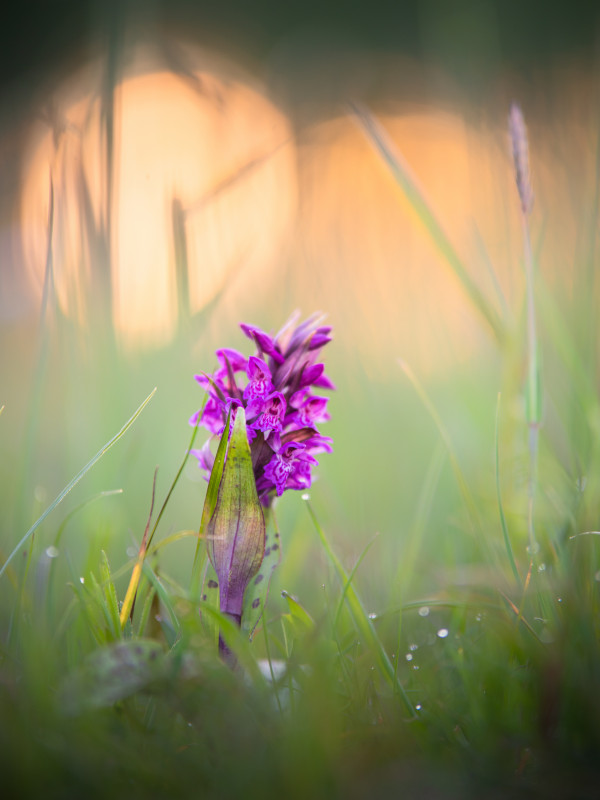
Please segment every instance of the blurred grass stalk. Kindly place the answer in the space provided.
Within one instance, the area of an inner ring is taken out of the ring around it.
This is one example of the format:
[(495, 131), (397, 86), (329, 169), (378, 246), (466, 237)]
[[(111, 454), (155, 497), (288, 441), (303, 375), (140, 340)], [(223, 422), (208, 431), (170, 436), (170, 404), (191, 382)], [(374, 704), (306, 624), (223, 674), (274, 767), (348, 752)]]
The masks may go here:
[(359, 125), (388, 168), (440, 254), (451, 269), (474, 306), (490, 327), (497, 341), (502, 342), (505, 335), (505, 323), (470, 275), (467, 268), (451, 243), (441, 224), (428, 202), (409, 166), (396, 149), (383, 128), (367, 109), (351, 102), (350, 107)]

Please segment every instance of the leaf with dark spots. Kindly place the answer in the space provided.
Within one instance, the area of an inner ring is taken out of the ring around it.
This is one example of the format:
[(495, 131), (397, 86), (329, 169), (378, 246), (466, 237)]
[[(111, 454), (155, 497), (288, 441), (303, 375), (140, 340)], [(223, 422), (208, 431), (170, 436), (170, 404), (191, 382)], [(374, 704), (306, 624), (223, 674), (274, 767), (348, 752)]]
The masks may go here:
[[(265, 550), (265, 556), (259, 574), (248, 587), (246, 593), (242, 621), (242, 627), (248, 632), (249, 638), (253, 638), (268, 600), (271, 578), (281, 559), (281, 550), (278, 544), (273, 544)], [(275, 529), (274, 535), (279, 541), (279, 534), (275, 527), (276, 523), (273, 511), (270, 508), (267, 512), (267, 524), (271, 530)], [(273, 535), (268, 536), (273, 542)]]
[(221, 612), (229, 615), (239, 624), (241, 619), (244, 594), (249, 582), (258, 571), (264, 557), (265, 541), (265, 523), (262, 509), (258, 497), (248, 442), (244, 408), (238, 408), (221, 478), (216, 505), (207, 527), (208, 547), (209, 558), (218, 576)]

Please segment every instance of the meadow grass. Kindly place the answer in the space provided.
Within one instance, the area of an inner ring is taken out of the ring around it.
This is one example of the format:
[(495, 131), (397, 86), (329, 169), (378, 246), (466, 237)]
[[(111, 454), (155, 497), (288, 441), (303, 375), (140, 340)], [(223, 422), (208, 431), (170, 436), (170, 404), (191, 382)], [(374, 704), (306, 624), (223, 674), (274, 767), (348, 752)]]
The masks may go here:
[[(493, 357), (437, 385), (426, 385), (406, 362), (389, 364), (398, 374), (382, 392), (371, 383), (359, 391), (341, 368), (330, 424), (341, 457), (324, 458), (311, 497), (284, 497), (277, 511), (285, 552), (274, 576), (260, 626), (252, 641), (219, 613), (211, 599), (198, 598), (198, 573), (192, 574), (200, 521), (203, 494), (186, 461), (186, 430), (165, 421), (187, 407), (176, 389), (190, 365), (185, 330), (165, 353), (132, 365), (105, 340), (91, 366), (78, 356), (77, 335), (57, 311), (56, 327), (45, 327), (27, 430), (35, 433), (11, 484), (6, 469), (2, 495), (6, 521), (0, 576), (0, 757), (3, 793), (8, 797), (376, 797), (593, 797), (599, 776), (600, 718), (600, 471), (598, 377), (595, 349), (588, 344), (596, 325), (591, 285), (580, 285), (569, 302), (551, 291), (527, 248), (527, 302), (509, 318), (478, 290), (415, 185), (368, 112), (360, 110), (361, 122), (465, 290), (465, 303), (472, 302), (494, 334)], [(84, 443), (108, 441), (74, 478), (57, 487), (55, 501), (26, 507), (39, 481), (52, 487), (70, 465), (69, 439), (80, 434)], [(40, 398), (49, 372), (61, 386), (46, 382), (46, 391), (71, 398), (52, 450), (33, 449), (49, 420)], [(128, 397), (150, 376), (159, 386), (121, 429)], [(544, 425), (532, 451), (527, 430), (542, 421), (527, 412), (524, 398), (534, 392), (544, 397)], [(219, 658), (215, 633), (219, 628), (238, 664), (233, 670)], [(99, 372), (106, 385), (89, 406), (91, 377)], [(342, 457), (353, 450), (361, 468), (349, 476)], [(168, 453), (153, 483), (154, 452)], [(364, 406), (380, 426), (356, 423)], [(107, 402), (116, 387), (124, 387), (121, 400)], [(73, 508), (66, 497), (81, 479)], [(10, 424), (8, 406), (0, 416), (0, 428)], [(177, 430), (181, 445), (164, 447)]]

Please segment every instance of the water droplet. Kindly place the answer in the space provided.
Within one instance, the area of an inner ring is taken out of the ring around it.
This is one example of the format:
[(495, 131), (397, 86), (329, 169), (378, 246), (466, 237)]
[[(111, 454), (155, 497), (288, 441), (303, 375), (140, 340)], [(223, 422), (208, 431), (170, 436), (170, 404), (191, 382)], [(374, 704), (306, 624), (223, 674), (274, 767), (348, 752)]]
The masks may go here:
[(444, 628), (442, 628), (437, 631), (437, 636), (442, 639), (448, 637), (449, 633), (448, 629)]
[(417, 704), (415, 707), (416, 710), (418, 711), (422, 710), (422, 706), (421, 704)]
[(405, 657), (408, 662), (409, 662), (413, 660), (413, 656), (411, 653), (407, 653)]
[(560, 597), (557, 597), (557, 601), (560, 603), (564, 602), (562, 601), (564, 600)]
[(126, 549), (126, 555), (131, 558), (136, 557), (138, 553), (137, 549), (135, 547), (131, 546)]
[(82, 575), (79, 579), (81, 584), (84, 584), (85, 583), (85, 579)]
[(545, 572), (546, 570), (546, 565), (544, 564), (540, 564), (538, 568), (538, 572)]
[(301, 495), (302, 500), (308, 501), (310, 498), (310, 494), (306, 493), (305, 493)]
[(413, 668), (414, 671), (419, 670), (420, 666), (415, 664), (412, 668)]
[(373, 620), (377, 619), (377, 613), (373, 612), (372, 612), (368, 614), (369, 619)]
[(537, 542), (532, 545), (527, 546), (526, 550), (529, 555), (536, 555), (540, 550), (540, 546)]
[(51, 559), (54, 558), (58, 557), (59, 553), (59, 550), (54, 546), (51, 546), (47, 547), (45, 552), (47, 557)]
[(414, 652), (414, 651), (418, 649), (418, 644), (414, 643), (410, 643), (412, 644), (409, 644), (409, 650)]
[(429, 607), (425, 606), (423, 606), (419, 608), (418, 612), (419, 616), (423, 617), (427, 617), (429, 615), (430, 611)]
[(479, 613), (477, 613), (475, 618), (479, 623), (482, 619), (482, 614), (480, 611)]

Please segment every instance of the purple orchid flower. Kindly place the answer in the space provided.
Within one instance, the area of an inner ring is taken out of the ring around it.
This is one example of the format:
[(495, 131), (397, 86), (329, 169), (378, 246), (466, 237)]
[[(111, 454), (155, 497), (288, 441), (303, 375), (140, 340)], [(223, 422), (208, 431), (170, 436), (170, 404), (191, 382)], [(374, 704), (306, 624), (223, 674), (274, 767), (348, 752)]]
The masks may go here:
[[(320, 325), (320, 316), (314, 315), (298, 325), (298, 315), (294, 315), (274, 337), (254, 325), (241, 324), (242, 332), (256, 345), (256, 353), (247, 358), (237, 350), (224, 348), (217, 351), (218, 369), (211, 375), (197, 375), (196, 379), (209, 395), (199, 422), (215, 437), (223, 431), (228, 410), (232, 407), (232, 426), (236, 407), (243, 407), (248, 421), (247, 433), (258, 494), (263, 506), (268, 506), (287, 489), (306, 490), (313, 480), (312, 468), (318, 463), (315, 454), (332, 451), (332, 439), (319, 433), (317, 426), (329, 420), (328, 398), (320, 396), (320, 391), (336, 389), (333, 383), (325, 374), (323, 364), (319, 359), (322, 348), (331, 341), (331, 327)], [(194, 451), (201, 469), (208, 474), (211, 463), (210, 441), (200, 450)], [(198, 412), (190, 418), (190, 425), (198, 424)]]

